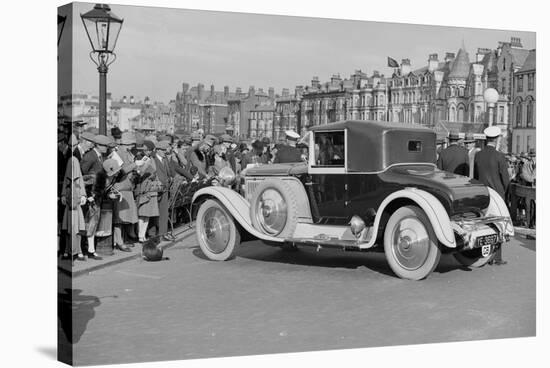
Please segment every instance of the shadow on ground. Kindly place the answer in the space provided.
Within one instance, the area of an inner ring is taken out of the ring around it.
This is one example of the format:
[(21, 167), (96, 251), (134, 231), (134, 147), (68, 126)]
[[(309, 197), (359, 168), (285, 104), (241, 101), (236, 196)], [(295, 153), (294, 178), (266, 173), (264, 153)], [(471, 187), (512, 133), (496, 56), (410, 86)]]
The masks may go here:
[[(305, 246), (297, 249), (293, 249), (289, 247), (269, 246), (257, 241), (255, 242), (242, 243), (235, 253), (236, 258), (242, 258), (264, 262), (269, 262), (316, 267), (351, 269), (356, 269), (364, 267), (370, 270), (387, 276), (396, 277), (387, 262), (384, 253), (380, 252), (346, 252), (336, 249), (323, 249), (317, 252), (315, 248)], [(470, 268), (462, 266), (456, 261), (452, 255), (445, 254), (441, 256), (441, 260), (434, 272), (441, 273), (445, 273), (455, 271), (471, 271)], [(195, 257), (205, 260), (209, 260), (202, 252), (199, 247), (195, 247), (192, 252)]]

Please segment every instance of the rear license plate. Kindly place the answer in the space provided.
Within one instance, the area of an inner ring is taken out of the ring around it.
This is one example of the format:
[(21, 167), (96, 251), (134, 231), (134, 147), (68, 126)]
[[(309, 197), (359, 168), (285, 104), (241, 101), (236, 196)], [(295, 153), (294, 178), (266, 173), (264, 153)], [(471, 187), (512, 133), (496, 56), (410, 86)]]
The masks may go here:
[(477, 239), (477, 246), (480, 247), (484, 247), (493, 245), (497, 243), (498, 241), (498, 235), (496, 234), (492, 234), (490, 235), (486, 235), (481, 237)]

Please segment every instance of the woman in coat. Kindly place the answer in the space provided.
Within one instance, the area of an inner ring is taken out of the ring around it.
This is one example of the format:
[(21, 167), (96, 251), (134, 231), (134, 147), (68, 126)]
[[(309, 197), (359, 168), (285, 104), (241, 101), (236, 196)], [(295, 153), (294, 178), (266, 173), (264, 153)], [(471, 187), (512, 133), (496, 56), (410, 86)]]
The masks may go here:
[(162, 189), (162, 185), (156, 176), (156, 169), (154, 159), (150, 158), (155, 146), (153, 142), (146, 140), (144, 142), (144, 158), (136, 162), (137, 168), (136, 186), (135, 190), (138, 214), (138, 237), (140, 242), (146, 241), (146, 233), (150, 218), (159, 216), (158, 198), (158, 192)]
[[(135, 162), (135, 157), (131, 151), (136, 144), (135, 136), (132, 133), (124, 132), (118, 145), (118, 154), (122, 161), (121, 172), (117, 175), (115, 188), (120, 191), (121, 197), (120, 201), (114, 203), (114, 241), (118, 248), (124, 251), (130, 250), (124, 245), (124, 238), (123, 233), (130, 239), (137, 239), (135, 227), (138, 221), (138, 217), (137, 208), (133, 192), (137, 166)], [(133, 242), (129, 244), (133, 248)]]
[[(61, 202), (65, 205), (65, 209), (62, 222), (62, 230), (66, 231), (68, 235), (66, 245), (63, 255), (64, 259), (72, 258), (71, 256), (77, 255), (78, 260), (85, 260), (81, 247), (81, 232), (85, 232), (85, 224), (83, 212), (81, 206), (86, 203), (86, 194), (83, 177), (81, 171), (79, 162), (76, 157), (71, 156), (68, 161), (65, 173), (61, 195)], [(73, 147), (72, 153), (78, 142), (74, 134), (70, 137), (70, 142)]]

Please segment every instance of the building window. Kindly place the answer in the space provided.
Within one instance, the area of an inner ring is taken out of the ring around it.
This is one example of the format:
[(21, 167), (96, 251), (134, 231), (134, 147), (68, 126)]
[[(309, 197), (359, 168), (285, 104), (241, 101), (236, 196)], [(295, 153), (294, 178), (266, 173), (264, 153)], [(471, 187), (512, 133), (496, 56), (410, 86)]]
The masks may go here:
[(523, 76), (521, 75), (522, 76), (518, 76), (517, 85), (517, 92), (522, 92), (523, 90)]
[(534, 101), (530, 100), (527, 105), (527, 111), (526, 126), (528, 127), (532, 127), (533, 125), (533, 102)]
[(528, 135), (526, 137), (526, 152), (529, 152), (531, 147), (531, 137), (532, 136)]
[(522, 125), (522, 104), (520, 101), (516, 106), (516, 127), (521, 127)]
[(534, 90), (534, 74), (529, 74), (528, 77), (528, 90), (530, 91)]
[(500, 123), (504, 123), (504, 107), (502, 106), (500, 106), (498, 110), (498, 116), (499, 114), (498, 118)]

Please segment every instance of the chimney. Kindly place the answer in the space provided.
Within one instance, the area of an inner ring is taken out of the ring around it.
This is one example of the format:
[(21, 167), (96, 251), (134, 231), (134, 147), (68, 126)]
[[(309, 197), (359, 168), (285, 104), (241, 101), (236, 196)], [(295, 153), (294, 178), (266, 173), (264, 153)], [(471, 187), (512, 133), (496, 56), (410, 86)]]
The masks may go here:
[(338, 84), (341, 80), (341, 78), (339, 74), (339, 73), (337, 74), (333, 74), (331, 78), (331, 82), (330, 83), (334, 85), (334, 84)]
[(268, 94), (270, 99), (274, 99), (275, 98), (275, 94), (274, 89), (273, 87), (269, 87), (268, 92)]
[(445, 56), (445, 61), (446, 63), (451, 61), (454, 60), (455, 56), (455, 54), (450, 52), (447, 52)]
[(400, 69), (401, 75), (405, 76), (409, 74), (411, 72), (411, 68), (410, 59), (402, 59), (402, 61)]
[(311, 82), (311, 86), (314, 88), (318, 88), (320, 86), (319, 77), (317, 76), (313, 76)]
[(144, 100), (144, 103), (147, 107), (150, 103), (150, 100), (148, 96), (146, 96)]
[(225, 99), (229, 98), (229, 86), (224, 86), (224, 97)]
[(438, 67), (439, 65), (438, 54), (436, 53), (429, 55), (428, 64), (428, 71), (431, 72), (435, 71)]
[(127, 103), (127, 96), (123, 96), (122, 102), (125, 104)]
[(476, 58), (476, 62), (478, 63), (482, 61), (485, 56), (491, 52), (491, 50), (487, 48), (479, 48), (477, 49)]
[(204, 90), (204, 85), (200, 83), (197, 86), (197, 93), (199, 102), (201, 101), (203, 96)]
[(213, 84), (212, 84), (210, 88), (210, 95), (212, 98), (215, 94), (215, 88)]
[(303, 93), (304, 89), (305, 88), (301, 85), (295, 87), (295, 97), (297, 98), (301, 98), (301, 97)]
[(255, 88), (254, 86), (250, 86), (249, 89), (248, 93), (249, 97), (254, 96), (255, 96)]
[(134, 96), (130, 96), (130, 104), (134, 104), (135, 103), (134, 98)]
[(189, 84), (187, 83), (182, 83), (182, 91), (184, 95), (188, 93), (189, 88)]
[(236, 90), (236, 94), (239, 96), (236, 97), (240, 97), (239, 95), (243, 94), (242, 93), (242, 91), (241, 87), (237, 87)]
[(521, 41), (522, 40), (518, 37), (511, 37), (511, 43), (510, 41), (511, 47), (516, 48), (523, 48)]
[(289, 89), (287, 88), (283, 88), (282, 91), (282, 97), (288, 97), (289, 95)]

